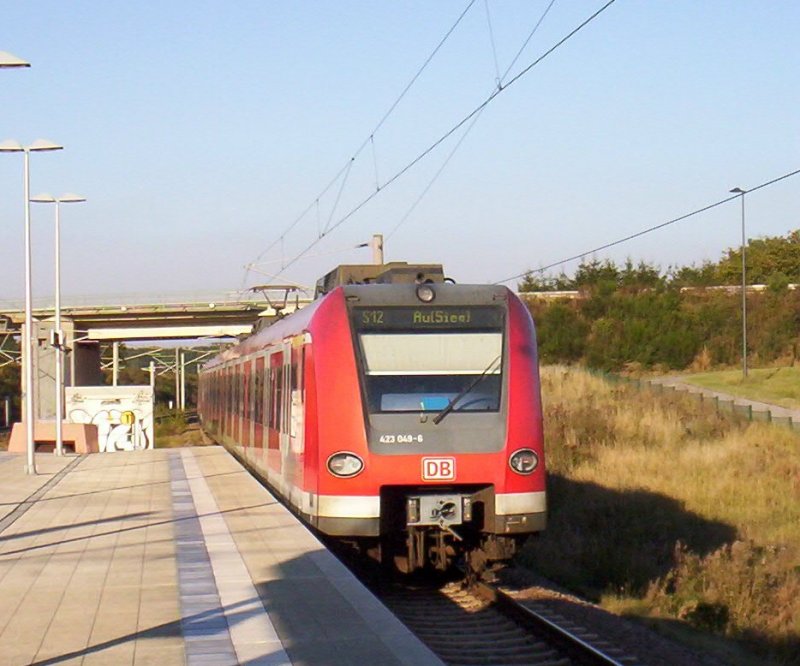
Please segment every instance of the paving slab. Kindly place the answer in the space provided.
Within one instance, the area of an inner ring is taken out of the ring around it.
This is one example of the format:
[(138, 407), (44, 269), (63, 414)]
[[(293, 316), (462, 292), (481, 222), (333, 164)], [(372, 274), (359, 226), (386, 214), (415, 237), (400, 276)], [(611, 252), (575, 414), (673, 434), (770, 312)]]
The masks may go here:
[(379, 664), (436, 664), (440, 663), (345, 567), (223, 448), (202, 448), (56, 457), (51, 454), (37, 454), (38, 476), (24, 474), (24, 461), (4, 454), (0, 467), (0, 664), (190, 664)]
[[(26, 511), (9, 524), (0, 527), (0, 664), (54, 663), (134, 664), (137, 646), (152, 643), (163, 664), (185, 664), (182, 636), (179, 630), (165, 634), (151, 631), (159, 625), (180, 623), (176, 566), (168, 557), (173, 550), (169, 488), (169, 452), (151, 451), (124, 454), (58, 457), (51, 454), (37, 454), (38, 476), (25, 475), (21, 466), (8, 461), (0, 465), (0, 501), (5, 508), (29, 504)], [(154, 533), (168, 542), (164, 551), (154, 550), (155, 557), (148, 561), (150, 526), (167, 525), (167, 531)], [(30, 496), (67, 468), (67, 472), (35, 499)], [(158, 575), (145, 576), (150, 566), (156, 567)], [(152, 618), (148, 615), (155, 600), (159, 603)], [(153, 595), (153, 580), (158, 581), (158, 594)]]

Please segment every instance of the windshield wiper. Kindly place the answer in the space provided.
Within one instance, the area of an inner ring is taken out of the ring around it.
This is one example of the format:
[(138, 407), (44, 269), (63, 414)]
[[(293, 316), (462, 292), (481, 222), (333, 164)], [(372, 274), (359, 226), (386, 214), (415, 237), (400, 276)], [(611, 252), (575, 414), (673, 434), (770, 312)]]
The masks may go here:
[(436, 426), (450, 413), (454, 410), (456, 405), (479, 384), (502, 358), (502, 354), (491, 361), (489, 365), (484, 369), (482, 373), (449, 402), (450, 403), (431, 420)]

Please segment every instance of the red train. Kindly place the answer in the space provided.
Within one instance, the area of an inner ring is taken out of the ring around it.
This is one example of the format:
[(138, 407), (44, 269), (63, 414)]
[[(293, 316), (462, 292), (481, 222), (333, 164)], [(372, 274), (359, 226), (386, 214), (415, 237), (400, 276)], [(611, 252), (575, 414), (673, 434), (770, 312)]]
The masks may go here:
[(540, 390), (534, 325), (526, 306), (503, 286), (457, 285), (444, 281), (440, 267), (395, 264), (378, 267), (340, 267), (319, 283), (317, 300), (215, 357), (200, 373), (199, 411), (204, 429), (241, 459), (307, 523), (326, 535), (339, 537), (405, 572), (428, 566), (445, 569), (462, 556), (476, 569), (486, 562), (511, 558), (522, 540), (545, 527), (546, 505)]

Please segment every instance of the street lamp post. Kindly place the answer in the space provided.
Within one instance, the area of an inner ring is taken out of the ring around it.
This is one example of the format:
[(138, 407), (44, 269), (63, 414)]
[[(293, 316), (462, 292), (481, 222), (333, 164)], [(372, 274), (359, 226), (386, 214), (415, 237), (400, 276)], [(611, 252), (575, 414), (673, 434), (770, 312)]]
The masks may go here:
[(34, 426), (35, 418), (33, 400), (33, 362), (34, 344), (32, 308), (31, 265), (30, 187), (29, 168), (29, 157), (31, 152), (59, 150), (63, 147), (44, 139), (38, 139), (27, 147), (14, 140), (6, 140), (0, 144), (0, 152), (22, 152), (24, 156), (24, 188), (25, 252), (25, 334), (22, 342), (24, 387), (27, 459), (26, 470), (28, 474), (36, 474)]
[(64, 375), (63, 371), (64, 349), (63, 333), (61, 327), (60, 244), (60, 204), (86, 202), (86, 198), (70, 193), (57, 198), (49, 194), (42, 194), (32, 197), (30, 201), (36, 203), (55, 203), (55, 303), (54, 307), (55, 313), (53, 344), (55, 355), (56, 440), (55, 454), (59, 456), (63, 455), (63, 415)]
[(748, 375), (747, 354), (747, 315), (746, 292), (746, 245), (745, 222), (745, 195), (747, 191), (737, 187), (729, 191), (732, 193), (740, 195), (741, 203), (741, 259), (742, 265), (741, 270), (742, 324), (742, 365), (743, 379), (746, 379)]

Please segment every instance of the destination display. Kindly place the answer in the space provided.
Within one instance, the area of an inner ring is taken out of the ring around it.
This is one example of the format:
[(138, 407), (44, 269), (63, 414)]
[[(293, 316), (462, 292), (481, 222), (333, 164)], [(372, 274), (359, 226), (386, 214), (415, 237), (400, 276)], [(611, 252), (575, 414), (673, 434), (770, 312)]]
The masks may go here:
[(503, 308), (489, 306), (461, 307), (451, 306), (441, 307), (401, 307), (355, 308), (353, 316), (355, 327), (360, 330), (403, 329), (407, 330), (424, 329), (498, 329), (502, 327), (503, 317)]

